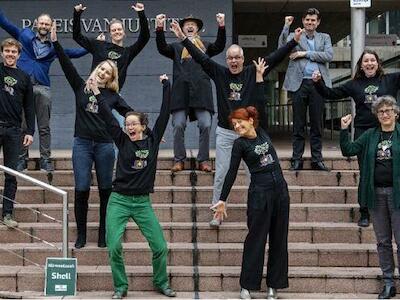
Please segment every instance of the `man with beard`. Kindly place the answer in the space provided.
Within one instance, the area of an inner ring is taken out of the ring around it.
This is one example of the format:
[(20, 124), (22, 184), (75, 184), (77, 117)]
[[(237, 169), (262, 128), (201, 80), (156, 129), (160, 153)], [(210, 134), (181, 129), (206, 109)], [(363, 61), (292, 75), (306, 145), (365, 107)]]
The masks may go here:
[[(17, 65), (21, 70), (28, 74), (33, 85), (33, 93), (39, 133), (40, 157), (40, 169), (49, 172), (53, 171), (53, 167), (50, 159), (51, 153), (51, 137), (50, 128), (51, 102), (50, 82), (49, 73), (50, 66), (57, 56), (53, 46), (48, 37), (52, 24), (52, 20), (49, 14), (46, 13), (40, 14), (36, 21), (37, 30), (35, 32), (29, 28), (20, 29), (8, 20), (0, 8), (0, 26), (22, 44), (22, 51), (19, 59)], [(28, 152), (28, 148), (23, 146), (20, 156), (17, 168), (18, 172), (27, 169)], [(78, 58), (88, 53), (85, 49), (80, 48), (78, 49), (66, 49), (65, 51), (70, 58)], [(26, 130), (26, 125), (24, 124), (22, 129)]]
[[(29, 146), (33, 141), (33, 135), (35, 127), (34, 118), (34, 107), (32, 91), (32, 86), (29, 76), (17, 67), (17, 61), (21, 53), (22, 45), (16, 40), (12, 38), (8, 38), (1, 43), (1, 55), (4, 61), (0, 65), (0, 146), (3, 150), (4, 165), (12, 169), (16, 169), (17, 165), (20, 146), (22, 115), (22, 111), (24, 111), (27, 127), (26, 132), (23, 138), (23, 146)], [(18, 223), (12, 218), (14, 202), (17, 186), (17, 182), (15, 177), (5, 173), (3, 197), (3, 208), (2, 210), (3, 224), (10, 228), (17, 227)]]

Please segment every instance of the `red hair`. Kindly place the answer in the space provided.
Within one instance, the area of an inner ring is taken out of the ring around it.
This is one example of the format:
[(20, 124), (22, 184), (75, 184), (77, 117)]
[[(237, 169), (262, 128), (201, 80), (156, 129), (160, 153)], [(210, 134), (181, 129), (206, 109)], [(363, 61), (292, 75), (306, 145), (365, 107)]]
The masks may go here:
[(229, 121), (232, 125), (232, 119), (236, 119), (249, 120), (251, 117), (253, 120), (253, 125), (256, 129), (258, 127), (259, 119), (259, 114), (256, 108), (252, 106), (249, 106), (245, 108), (241, 108), (237, 109), (230, 113), (229, 117)]

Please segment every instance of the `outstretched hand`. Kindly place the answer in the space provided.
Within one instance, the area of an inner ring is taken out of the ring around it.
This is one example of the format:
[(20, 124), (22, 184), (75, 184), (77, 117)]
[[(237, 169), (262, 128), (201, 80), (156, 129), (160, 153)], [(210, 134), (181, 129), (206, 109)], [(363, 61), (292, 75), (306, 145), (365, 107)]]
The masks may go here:
[(268, 68), (268, 64), (267, 66), (265, 59), (261, 57), (259, 57), (257, 61), (253, 60), (253, 64), (254, 64), (256, 68), (256, 72), (261, 74), (265, 73), (263, 72)]
[(353, 115), (349, 114), (344, 116), (341, 118), (341, 129), (347, 129), (351, 123), (352, 121), (352, 116)]
[(144, 4), (143, 4), (139, 2), (137, 2), (136, 5), (132, 5), (131, 7), (137, 12), (145, 10), (144, 9)]
[(83, 4), (79, 4), (75, 6), (74, 7), (74, 8), (76, 12), (80, 12), (86, 10), (87, 7), (83, 6)]
[(210, 207), (211, 210), (214, 211), (214, 219), (216, 219), (222, 221), (226, 218), (228, 217), (226, 210), (226, 204), (224, 201), (220, 200), (216, 203), (216, 204)]
[(181, 40), (184, 40), (186, 37), (181, 28), (179, 24), (176, 20), (174, 20), (171, 22), (171, 26), (170, 29), (176, 36), (178, 38)]
[(50, 38), (51, 42), (56, 42), (57, 40), (56, 24), (54, 20), (53, 20), (50, 32)]

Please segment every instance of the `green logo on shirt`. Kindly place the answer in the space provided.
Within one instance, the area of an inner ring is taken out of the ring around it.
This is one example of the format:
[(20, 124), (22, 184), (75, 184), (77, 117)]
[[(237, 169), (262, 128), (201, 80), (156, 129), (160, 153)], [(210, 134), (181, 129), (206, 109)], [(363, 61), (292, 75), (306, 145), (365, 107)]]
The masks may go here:
[(370, 85), (366, 87), (364, 91), (367, 94), (372, 94), (377, 92), (379, 88), (379, 87), (374, 85)]
[(137, 157), (141, 159), (144, 159), (148, 157), (149, 153), (149, 150), (139, 150), (135, 151), (136, 158)]
[(14, 78), (9, 76), (7, 76), (4, 78), (4, 82), (9, 86), (15, 86), (13, 85), (17, 84), (18, 81)]
[(108, 54), (108, 58), (112, 59), (113, 60), (119, 59), (121, 56), (122, 55), (114, 51), (110, 51)]

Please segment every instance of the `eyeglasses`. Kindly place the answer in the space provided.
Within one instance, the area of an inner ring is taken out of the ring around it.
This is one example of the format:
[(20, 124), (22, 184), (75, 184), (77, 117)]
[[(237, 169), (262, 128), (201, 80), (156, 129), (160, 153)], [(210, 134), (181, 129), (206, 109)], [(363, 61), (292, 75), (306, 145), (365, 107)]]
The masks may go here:
[(141, 125), (141, 123), (137, 122), (133, 122), (131, 123), (125, 123), (126, 128), (127, 127), (131, 127), (139, 125)]
[(226, 59), (230, 61), (235, 60), (239, 60), (243, 58), (243, 56), (232, 56), (234, 57), (230, 56), (227, 56)]
[(394, 110), (392, 107), (391, 109), (379, 110), (377, 112), (378, 116), (384, 116), (385, 114), (390, 116), (391, 115), (393, 114)]

